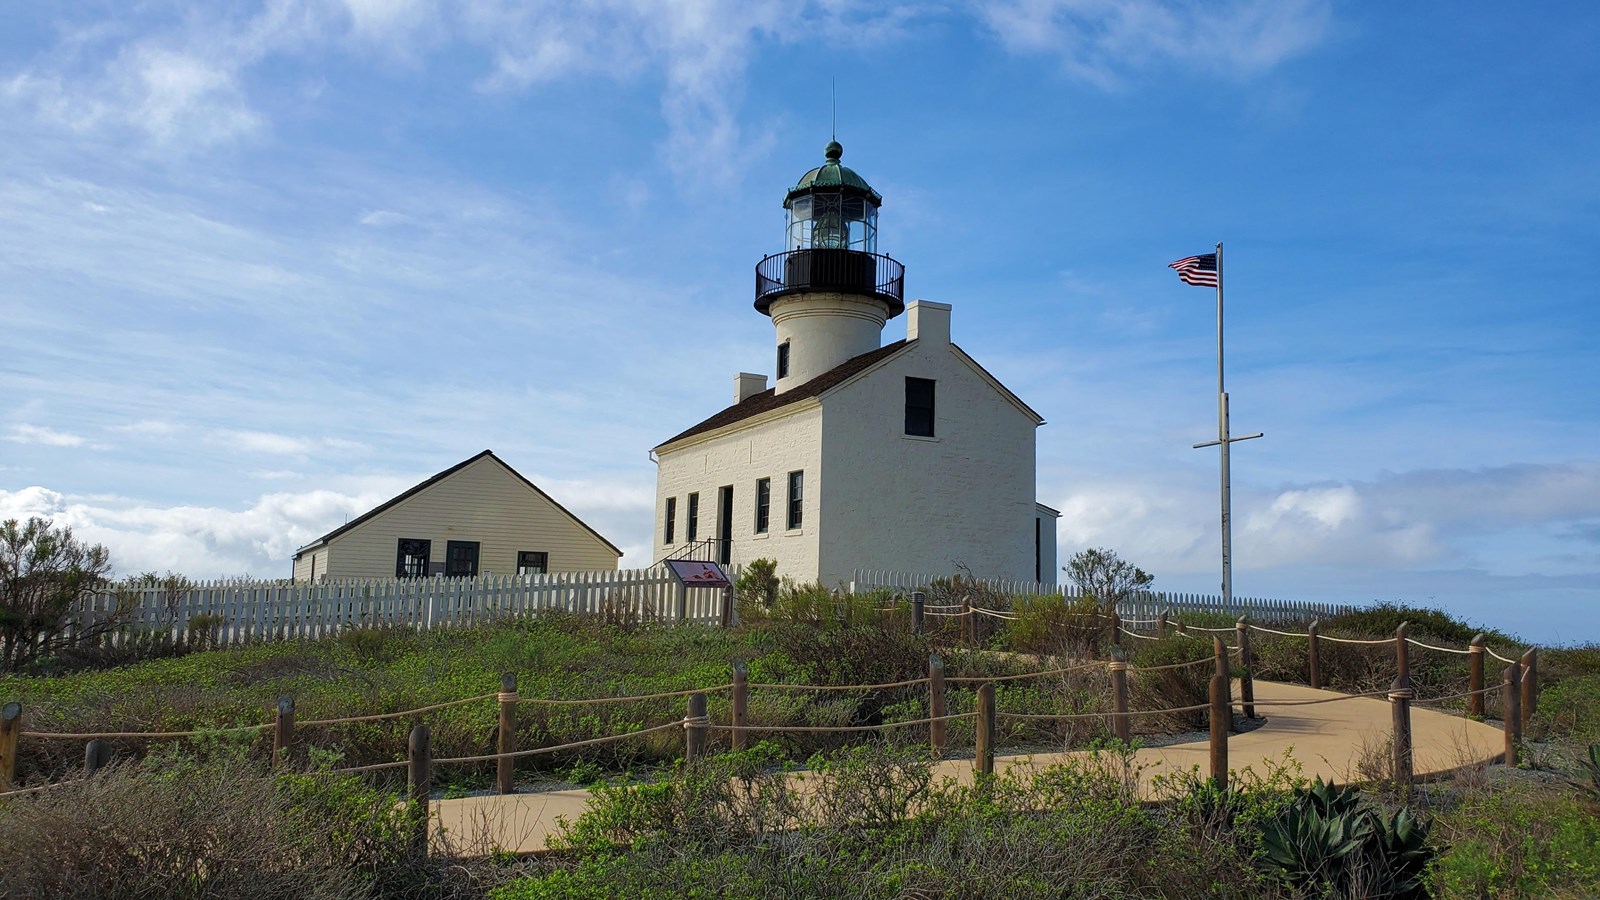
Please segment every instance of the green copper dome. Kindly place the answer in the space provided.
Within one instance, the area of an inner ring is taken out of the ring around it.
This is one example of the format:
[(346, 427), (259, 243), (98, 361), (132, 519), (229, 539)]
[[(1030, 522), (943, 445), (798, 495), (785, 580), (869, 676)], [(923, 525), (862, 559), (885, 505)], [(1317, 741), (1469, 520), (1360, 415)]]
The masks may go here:
[(826, 163), (806, 172), (795, 186), (787, 192), (785, 206), (797, 197), (818, 192), (827, 193), (837, 193), (865, 197), (875, 206), (882, 206), (882, 197), (857, 173), (839, 162), (842, 155), (842, 146), (836, 141), (830, 141), (825, 148)]

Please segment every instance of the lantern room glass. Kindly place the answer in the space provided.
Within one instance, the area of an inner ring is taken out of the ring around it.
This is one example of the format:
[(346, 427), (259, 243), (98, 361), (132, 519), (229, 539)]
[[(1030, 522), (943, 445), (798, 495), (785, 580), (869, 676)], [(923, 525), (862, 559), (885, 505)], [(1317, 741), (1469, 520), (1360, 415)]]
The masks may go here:
[(864, 197), (818, 192), (793, 198), (787, 204), (787, 250), (807, 249), (843, 249), (877, 253), (877, 206)]

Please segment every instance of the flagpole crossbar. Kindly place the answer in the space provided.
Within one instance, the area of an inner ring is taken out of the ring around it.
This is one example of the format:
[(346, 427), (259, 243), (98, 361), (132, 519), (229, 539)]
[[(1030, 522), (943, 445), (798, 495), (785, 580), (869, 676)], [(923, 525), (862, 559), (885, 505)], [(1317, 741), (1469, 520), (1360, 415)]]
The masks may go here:
[(1209, 447), (1218, 446), (1223, 443), (1232, 443), (1264, 437), (1264, 433), (1256, 433), (1250, 435), (1230, 437), (1224, 439), (1205, 442), (1192, 445), (1193, 449), (1200, 449)]

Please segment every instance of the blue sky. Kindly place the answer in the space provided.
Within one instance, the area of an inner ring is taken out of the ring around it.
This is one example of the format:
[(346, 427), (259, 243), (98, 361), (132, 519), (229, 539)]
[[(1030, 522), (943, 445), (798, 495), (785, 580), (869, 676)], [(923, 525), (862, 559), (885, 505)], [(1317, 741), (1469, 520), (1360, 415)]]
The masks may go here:
[(1236, 593), (1306, 599), (1429, 603), (1542, 640), (1600, 640), (1600, 377), (1595, 235), (1600, 234), (1600, 9), (1588, 4), (1213, 2), (1021, 0), (981, 3), (567, 1), (154, 3), (11, 4), (0, 39), (0, 392), (0, 516), (48, 515), (109, 546), (122, 569), (286, 576), (294, 547), (438, 470), (489, 446), (630, 552), (624, 564), (646, 557), (655, 472), (645, 450), (729, 401), (734, 371), (770, 371), (771, 323), (751, 309), (753, 264), (782, 247), (782, 192), (822, 157), (835, 78), (843, 158), (884, 194), (880, 248), (907, 264), (908, 295), (954, 304), (955, 339), (1050, 421), (1039, 433), (1039, 499), (1063, 510), (1060, 552), (1108, 545), (1152, 571), (1167, 590), (1216, 590), (1216, 452), (1189, 449), (1216, 434), (1212, 294), (1180, 284), (1165, 263), (1227, 241), (1229, 383), (1235, 431), (1268, 433), (1234, 450)]

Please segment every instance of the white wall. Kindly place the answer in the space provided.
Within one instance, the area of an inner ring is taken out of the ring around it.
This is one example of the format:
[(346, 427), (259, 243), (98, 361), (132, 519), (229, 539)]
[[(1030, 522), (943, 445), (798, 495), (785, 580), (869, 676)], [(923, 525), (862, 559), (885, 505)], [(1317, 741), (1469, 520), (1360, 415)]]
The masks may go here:
[[(672, 449), (658, 452), (658, 472), (652, 559), (659, 561), (672, 549), (687, 543), (687, 494), (700, 493), (698, 541), (719, 537), (718, 489), (726, 484), (734, 487), (732, 563), (740, 566), (760, 557), (778, 561), (778, 573), (804, 582), (816, 578), (823, 470), (821, 451), (821, 408), (814, 400), (803, 400), (778, 418), (726, 435), (690, 441)], [(786, 529), (787, 473), (803, 470), (802, 527), (794, 532)], [(772, 479), (769, 531), (764, 535), (755, 534), (756, 481), (762, 477)], [(665, 500), (669, 497), (677, 497), (675, 534), (671, 546), (664, 542)]]
[(493, 458), (485, 457), (330, 541), (318, 571), (332, 578), (394, 578), (398, 540), (403, 538), (430, 539), (430, 562), (444, 563), (449, 540), (479, 542), (479, 573), (515, 574), (518, 551), (548, 552), (549, 571), (616, 570), (619, 555), (549, 500), (533, 490)]
[(846, 361), (879, 348), (889, 308), (881, 301), (864, 295), (832, 293), (802, 293), (782, 297), (772, 303), (769, 310), (776, 332), (776, 345), (789, 341), (790, 351), (788, 376), (775, 380), (775, 392), (781, 394), (827, 372)]
[[(820, 549), (820, 576), (826, 584), (848, 582), (856, 566), (933, 573), (951, 573), (961, 563), (979, 577), (1034, 580), (1035, 418), (1008, 400), (946, 344), (934, 339), (914, 341), (887, 363), (825, 396), (822, 467), (827, 474), (821, 498), (827, 524)], [(905, 377), (935, 379), (935, 438), (921, 438), (904, 435)]]
[(1038, 576), (1035, 580), (1049, 584), (1058, 584), (1062, 582), (1062, 574), (1058, 568), (1057, 531), (1058, 514), (1036, 507), (1036, 518), (1038, 530)]

